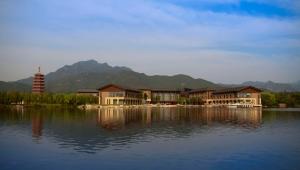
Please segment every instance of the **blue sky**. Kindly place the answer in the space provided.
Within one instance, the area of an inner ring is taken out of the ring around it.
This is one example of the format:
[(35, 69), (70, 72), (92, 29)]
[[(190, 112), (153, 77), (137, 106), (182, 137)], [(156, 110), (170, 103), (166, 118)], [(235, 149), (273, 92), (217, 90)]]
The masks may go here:
[(292, 0), (249, 0), (245, 1), (229, 0), (93, 0), (71, 0), (67, 1), (59, 0), (28, 0), (24, 1), (12, 0), (1, 0), (0, 5), (0, 57), (1, 61), (0, 74), (0, 80), (11, 81), (31, 76), (40, 64), (45, 73), (55, 70), (64, 65), (87, 59), (95, 59), (100, 62), (106, 62), (112, 65), (127, 66), (138, 72), (143, 72), (150, 75), (159, 74), (175, 75), (179, 73), (188, 74), (195, 78), (203, 78), (214, 82), (231, 83), (238, 83), (250, 80), (285, 82), (292, 82), (300, 80), (300, 1)]

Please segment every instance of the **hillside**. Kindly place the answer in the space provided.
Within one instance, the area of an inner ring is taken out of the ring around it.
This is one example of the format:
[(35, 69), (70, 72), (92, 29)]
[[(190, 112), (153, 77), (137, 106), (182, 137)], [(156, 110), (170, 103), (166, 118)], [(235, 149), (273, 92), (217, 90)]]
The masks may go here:
[(26, 92), (30, 92), (31, 90), (31, 85), (27, 85), (22, 83), (14, 82), (6, 82), (0, 81), (0, 91), (15, 91)]

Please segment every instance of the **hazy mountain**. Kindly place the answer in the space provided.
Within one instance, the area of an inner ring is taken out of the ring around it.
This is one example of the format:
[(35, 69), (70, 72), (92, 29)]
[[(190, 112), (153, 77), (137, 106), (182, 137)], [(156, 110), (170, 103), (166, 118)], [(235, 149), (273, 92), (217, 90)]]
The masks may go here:
[(286, 91), (286, 92), (299, 91), (300, 87), (295, 84), (280, 83), (276, 83), (271, 81), (263, 82), (255, 81), (257, 82), (247, 81), (249, 82), (245, 82), (241, 85), (249, 85), (254, 86), (259, 88), (268, 90), (277, 92), (281, 92)]
[[(134, 71), (129, 68), (125, 67), (113, 67), (105, 63), (99, 63), (94, 60), (84, 61), (78, 62), (72, 65), (68, 65), (64, 66), (56, 71), (50, 73), (45, 76), (46, 82), (46, 90), (53, 92), (73, 92), (79, 89), (89, 88), (92, 89), (96, 89), (100, 87), (109, 83), (113, 83), (122, 85), (134, 88), (146, 88), (165, 89), (163, 88), (176, 89), (186, 87), (192, 88), (211, 87), (218, 87), (218, 85), (208, 81), (201, 79), (195, 79), (189, 76), (180, 74), (172, 76), (167, 76), (159, 75), (149, 76), (143, 73), (139, 73)], [(17, 81), (18, 83), (22, 83), (31, 86), (32, 82), (32, 77), (28, 78)]]
[(292, 84), (292, 87), (296, 89), (298, 91), (300, 91), (300, 80)]
[(257, 81), (248, 81), (241, 84), (219, 84), (219, 85), (227, 87), (244, 86), (253, 86), (261, 89), (266, 90), (277, 92), (289, 92), (300, 91), (300, 81), (299, 81), (295, 83), (287, 84), (289, 83), (278, 83), (270, 81), (265, 82)]
[(27, 92), (31, 91), (31, 87), (30, 85), (22, 84), (24, 83), (12, 82), (6, 82), (0, 81), (0, 91), (16, 91)]

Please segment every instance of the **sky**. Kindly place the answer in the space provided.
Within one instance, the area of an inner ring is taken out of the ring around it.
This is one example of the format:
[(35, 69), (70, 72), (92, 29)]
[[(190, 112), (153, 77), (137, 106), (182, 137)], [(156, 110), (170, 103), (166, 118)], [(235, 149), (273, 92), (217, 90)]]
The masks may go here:
[(65, 65), (69, 65), (79, 61), (94, 59), (101, 63), (105, 62), (114, 66), (124, 66), (129, 67), (135, 71), (152, 75), (161, 74), (165, 75), (186, 74), (196, 78), (201, 78), (218, 83), (240, 83), (246, 81), (271, 81), (288, 83), (300, 80), (300, 0), (248, 0), (242, 1), (232, 0), (85, 0), (0, 0), (0, 81), (12, 81), (28, 77), (37, 71), (37, 67), (41, 66), (43, 73), (52, 72)]

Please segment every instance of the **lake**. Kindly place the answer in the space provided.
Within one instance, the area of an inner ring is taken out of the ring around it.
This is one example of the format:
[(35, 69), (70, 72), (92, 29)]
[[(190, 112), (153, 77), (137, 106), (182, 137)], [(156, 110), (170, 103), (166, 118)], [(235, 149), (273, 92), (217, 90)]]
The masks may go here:
[(264, 110), (257, 108), (236, 109), (232, 108), (203, 108), (199, 107), (187, 108), (182, 107), (132, 108), (122, 108), (116, 109), (112, 108), (84, 111), (76, 109), (58, 108), (24, 108), (0, 108), (0, 169), (128, 169), (235, 169), (300, 169), (300, 110), (296, 109), (284, 111), (278, 110)]

